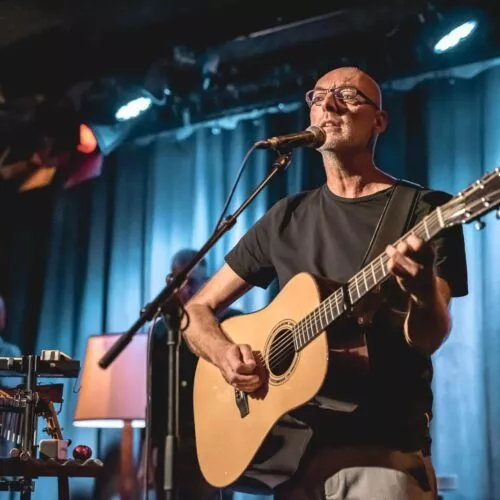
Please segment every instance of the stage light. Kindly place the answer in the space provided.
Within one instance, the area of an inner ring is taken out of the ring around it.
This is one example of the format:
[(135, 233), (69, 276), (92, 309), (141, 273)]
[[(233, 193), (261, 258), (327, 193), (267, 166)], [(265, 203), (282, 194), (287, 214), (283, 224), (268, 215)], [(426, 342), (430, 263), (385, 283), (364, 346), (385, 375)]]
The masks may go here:
[(97, 140), (92, 130), (88, 125), (84, 124), (80, 124), (79, 129), (79, 142), (77, 146), (78, 151), (84, 154), (91, 154), (96, 150), (98, 145)]
[(434, 51), (437, 55), (445, 52), (455, 47), (460, 43), (470, 36), (476, 28), (478, 24), (476, 20), (471, 20), (456, 27), (449, 32), (445, 35), (436, 43), (434, 47)]
[(106, 125), (88, 121), (85, 125), (95, 139), (99, 150), (104, 156), (108, 155), (118, 147), (122, 142), (126, 140), (136, 124), (135, 120), (125, 120), (123, 121), (117, 122), (111, 125)]
[(122, 121), (129, 120), (135, 118), (145, 111), (151, 107), (152, 103), (151, 98), (147, 97), (140, 97), (130, 101), (126, 104), (120, 107), (116, 113), (115, 116), (118, 121)]

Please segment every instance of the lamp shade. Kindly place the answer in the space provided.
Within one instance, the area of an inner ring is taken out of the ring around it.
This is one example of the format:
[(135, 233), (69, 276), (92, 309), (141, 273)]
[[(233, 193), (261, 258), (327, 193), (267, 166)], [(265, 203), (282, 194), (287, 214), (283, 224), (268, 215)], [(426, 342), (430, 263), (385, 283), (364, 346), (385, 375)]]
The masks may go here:
[(105, 370), (97, 364), (100, 359), (114, 343), (120, 335), (116, 334), (104, 334), (89, 337), (86, 348), (79, 394), (73, 421), (74, 425), (80, 427), (123, 427), (124, 421), (131, 422), (133, 427), (144, 427), (147, 397), (147, 334), (136, 334), (131, 341), (120, 354)]

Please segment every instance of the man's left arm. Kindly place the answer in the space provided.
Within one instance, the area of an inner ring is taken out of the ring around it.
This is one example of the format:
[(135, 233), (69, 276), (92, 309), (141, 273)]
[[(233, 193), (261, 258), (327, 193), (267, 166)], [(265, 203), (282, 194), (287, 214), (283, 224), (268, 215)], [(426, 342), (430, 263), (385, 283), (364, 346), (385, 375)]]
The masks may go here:
[(409, 345), (428, 355), (434, 353), (446, 339), (451, 329), (451, 318), (449, 307), (451, 296), (451, 290), (447, 281), (436, 274), (434, 263), (434, 253), (431, 245), (426, 243), (412, 234), (407, 239), (395, 246), (390, 245), (385, 249), (389, 258), (388, 265), (388, 270), (396, 279), (401, 289), (409, 295), (410, 303), (404, 324), (404, 334)]

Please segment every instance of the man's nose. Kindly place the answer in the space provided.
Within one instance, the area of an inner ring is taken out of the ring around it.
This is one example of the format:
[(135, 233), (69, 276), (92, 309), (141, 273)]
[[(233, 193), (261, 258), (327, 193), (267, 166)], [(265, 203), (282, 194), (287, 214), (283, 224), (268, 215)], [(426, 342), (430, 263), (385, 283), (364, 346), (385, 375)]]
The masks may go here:
[(323, 110), (328, 111), (332, 111), (338, 114), (340, 114), (342, 107), (337, 98), (335, 97), (334, 92), (330, 91), (328, 91), (325, 96), (324, 101), (323, 99), (322, 106)]

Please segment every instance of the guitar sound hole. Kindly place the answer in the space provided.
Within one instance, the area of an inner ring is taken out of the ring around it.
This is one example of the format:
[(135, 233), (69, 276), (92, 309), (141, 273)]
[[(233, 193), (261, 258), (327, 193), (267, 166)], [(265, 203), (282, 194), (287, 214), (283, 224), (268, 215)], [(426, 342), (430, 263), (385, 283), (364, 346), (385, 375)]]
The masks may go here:
[(284, 374), (289, 369), (293, 362), (295, 356), (295, 352), (292, 330), (285, 329), (278, 332), (275, 336), (269, 348), (268, 361), (269, 370), (273, 375), (278, 377)]

